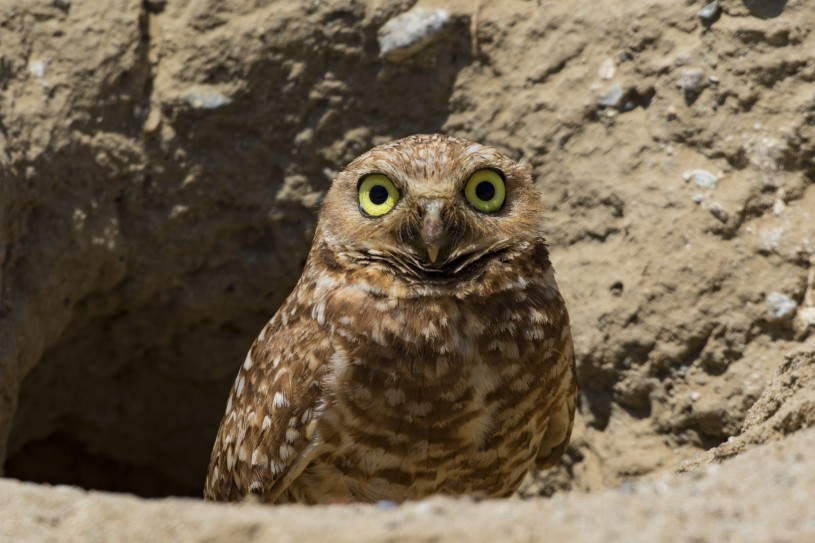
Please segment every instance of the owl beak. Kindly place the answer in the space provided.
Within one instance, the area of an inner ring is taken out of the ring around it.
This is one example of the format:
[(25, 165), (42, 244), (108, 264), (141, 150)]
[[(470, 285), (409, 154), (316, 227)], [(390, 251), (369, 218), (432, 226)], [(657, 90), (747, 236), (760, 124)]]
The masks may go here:
[(430, 200), (420, 203), (420, 210), (422, 218), (421, 237), (429, 258), (432, 263), (436, 263), (441, 247), (445, 244), (446, 238), (442, 217), (442, 212), (444, 203), (440, 200)]

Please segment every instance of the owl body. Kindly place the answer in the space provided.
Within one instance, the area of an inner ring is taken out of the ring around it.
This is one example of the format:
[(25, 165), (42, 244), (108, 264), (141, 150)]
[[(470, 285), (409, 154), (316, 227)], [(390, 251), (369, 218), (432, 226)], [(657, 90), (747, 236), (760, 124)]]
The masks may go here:
[[(445, 136), (415, 136), (375, 149), (353, 162), (331, 187), (299, 285), (256, 339), (235, 381), (212, 455), (204, 493), (208, 499), (237, 500), (252, 497), (268, 503), (405, 500), (421, 498), (434, 493), (496, 497), (512, 494), (530, 468), (551, 466), (563, 452), (571, 431), (575, 403), (574, 360), (567, 314), (540, 230), (540, 199), (531, 187), (528, 170), (491, 148)], [(384, 176), (397, 189), (396, 203), (379, 216), (375, 214), (387, 197), (377, 184), (368, 196), (360, 195), (370, 175)], [(475, 173), (494, 168), (499, 174), (484, 176), (496, 185), (461, 194)], [(500, 190), (506, 190), (500, 207), (486, 212), (470, 208), (467, 198), (495, 199)]]

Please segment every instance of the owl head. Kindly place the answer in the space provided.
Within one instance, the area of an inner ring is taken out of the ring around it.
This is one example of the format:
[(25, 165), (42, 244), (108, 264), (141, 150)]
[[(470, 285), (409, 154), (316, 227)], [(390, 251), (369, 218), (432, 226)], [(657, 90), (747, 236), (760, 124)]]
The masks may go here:
[(495, 148), (457, 138), (435, 134), (412, 136), (376, 147), (354, 160), (336, 179), (326, 197), (317, 230), (315, 244), (324, 244), (344, 267), (376, 267), (408, 282), (437, 283), (455, 283), (458, 279), (477, 277), (488, 265), (499, 266), (509, 256), (543, 243), (540, 222), (543, 206), (539, 195), (532, 185), (529, 166), (517, 163)]

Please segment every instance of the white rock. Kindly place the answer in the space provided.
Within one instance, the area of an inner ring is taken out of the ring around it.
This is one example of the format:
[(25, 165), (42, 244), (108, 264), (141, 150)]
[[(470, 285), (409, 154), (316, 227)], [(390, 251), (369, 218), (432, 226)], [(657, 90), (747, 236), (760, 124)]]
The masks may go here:
[(208, 85), (199, 85), (189, 89), (184, 96), (185, 101), (195, 109), (215, 109), (232, 104), (232, 99), (224, 95), (217, 89)]
[(612, 79), (614, 77), (616, 70), (615, 61), (611, 58), (607, 58), (602, 62), (598, 71), (598, 75), (601, 79), (608, 80)]
[(765, 228), (759, 231), (759, 237), (761, 241), (763, 249), (768, 252), (772, 252), (778, 249), (781, 239), (785, 233), (785, 227), (776, 227), (774, 228)]
[(606, 107), (612, 107), (616, 108), (620, 106), (624, 93), (622, 87), (619, 83), (616, 83), (605, 93), (598, 99), (598, 105)]
[(414, 8), (386, 22), (380, 29), (378, 33), (378, 38), (380, 49), (380, 55), (388, 61), (399, 62), (414, 55), (428, 45), (441, 37), (450, 20), (448, 12), (442, 9)]
[(686, 94), (694, 95), (700, 93), (708, 83), (704, 72), (699, 69), (689, 69), (683, 71), (680, 77), (679, 86)]
[(799, 310), (797, 316), (800, 321), (807, 327), (815, 327), (815, 307), (806, 307)]
[(797, 308), (797, 302), (788, 296), (779, 292), (773, 291), (766, 296), (766, 303), (770, 313), (770, 320), (785, 320), (794, 316)]
[(45, 75), (45, 64), (40, 60), (30, 60), (28, 67), (29, 73), (38, 78), (43, 78)]
[(704, 22), (711, 22), (715, 18), (719, 11), (718, 1), (714, 1), (704, 6), (698, 13), (698, 15)]
[(687, 170), (681, 175), (686, 182), (693, 180), (698, 187), (704, 189), (711, 190), (715, 188), (717, 183), (717, 176), (706, 170), (699, 169), (695, 170)]

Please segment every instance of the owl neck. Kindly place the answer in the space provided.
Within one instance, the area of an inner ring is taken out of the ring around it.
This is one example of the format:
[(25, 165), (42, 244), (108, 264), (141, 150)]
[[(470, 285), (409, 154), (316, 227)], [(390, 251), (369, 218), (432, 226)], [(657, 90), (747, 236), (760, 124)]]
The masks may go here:
[[(474, 359), (476, 350), (484, 351), (481, 359), (498, 363), (508, 355), (521, 354), (543, 339), (553, 337), (568, 321), (564, 302), (558, 290), (545, 245), (541, 245), (477, 277), (456, 285), (418, 285), (372, 267), (347, 269), (338, 262), (315, 260), (306, 269), (293, 297), (300, 306), (301, 314), (307, 315), (337, 341), (341, 342), (349, 356), (364, 348), (369, 356), (374, 348), (376, 360), (402, 360), (406, 372), (425, 368), (424, 361), (453, 356), (461, 363)], [(482, 338), (495, 338), (496, 333), (507, 345), (491, 352), (489, 343), (482, 343)], [(430, 364), (428, 372), (438, 371), (437, 365)]]

